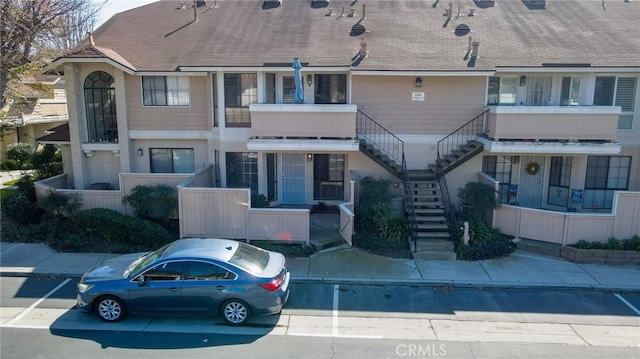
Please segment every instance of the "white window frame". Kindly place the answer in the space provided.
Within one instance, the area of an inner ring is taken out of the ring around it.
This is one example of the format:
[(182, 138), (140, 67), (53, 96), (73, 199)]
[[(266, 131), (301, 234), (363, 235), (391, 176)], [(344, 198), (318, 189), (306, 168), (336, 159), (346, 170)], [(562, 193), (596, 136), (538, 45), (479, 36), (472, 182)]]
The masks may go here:
[[(500, 79), (498, 91), (498, 99), (497, 103), (489, 103), (489, 86), (491, 77), (487, 79), (487, 105), (492, 106), (514, 106), (517, 104), (518, 86), (518, 78), (515, 76), (492, 76)], [(508, 93), (503, 90), (508, 86), (513, 86), (513, 92)], [(512, 96), (512, 100), (506, 101), (510, 95)], [(509, 83), (512, 82), (512, 84)]]
[[(561, 79), (560, 106), (578, 106), (580, 103), (580, 99), (582, 82), (582, 78), (579, 76), (562, 76)], [(563, 105), (563, 100), (566, 100), (563, 98), (564, 82), (565, 77), (570, 79), (569, 83), (568, 96), (566, 99), (567, 103)]]
[[(190, 77), (186, 76), (141, 76), (141, 91), (142, 107), (191, 107), (190, 98)], [(144, 79), (147, 78), (164, 78), (164, 89), (154, 90), (158, 92), (163, 91), (165, 96), (165, 104), (145, 104), (145, 96)]]
[[(624, 111), (624, 107), (620, 114), (617, 129), (620, 131), (629, 131), (633, 130), (635, 119), (635, 109), (637, 104), (636, 97), (637, 99), (638, 83), (638, 78), (631, 76), (604, 75), (600, 76), (596, 76), (596, 82), (598, 78), (610, 77), (614, 78), (613, 94), (611, 104), (608, 106), (618, 106), (622, 107), (619, 103), (619, 79), (634, 79), (634, 92), (632, 97), (631, 110), (629, 111)], [(624, 116), (631, 116), (631, 123), (630, 127), (626, 128), (620, 128), (620, 119)], [(595, 87), (594, 89), (594, 101), (596, 96)]]

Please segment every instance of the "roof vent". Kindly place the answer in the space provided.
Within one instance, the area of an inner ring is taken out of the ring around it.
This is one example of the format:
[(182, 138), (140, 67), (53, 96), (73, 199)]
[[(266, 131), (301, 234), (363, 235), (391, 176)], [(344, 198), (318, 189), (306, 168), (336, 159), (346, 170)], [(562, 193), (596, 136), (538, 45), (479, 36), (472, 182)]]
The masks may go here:
[(487, 8), (495, 6), (495, 0), (474, 0), (474, 3), (480, 8)]
[(546, 7), (546, 0), (522, 0), (522, 2), (526, 5), (529, 10), (538, 10), (545, 9)]

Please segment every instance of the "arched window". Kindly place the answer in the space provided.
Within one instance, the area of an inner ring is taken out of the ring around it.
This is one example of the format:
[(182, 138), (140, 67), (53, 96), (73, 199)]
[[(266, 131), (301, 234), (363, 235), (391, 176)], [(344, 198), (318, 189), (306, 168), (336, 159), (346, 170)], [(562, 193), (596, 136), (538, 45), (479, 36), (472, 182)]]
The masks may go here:
[(85, 80), (84, 85), (85, 104), (87, 121), (88, 139), (89, 142), (105, 142), (118, 143), (118, 138), (114, 79), (108, 73), (101, 71), (92, 72)]

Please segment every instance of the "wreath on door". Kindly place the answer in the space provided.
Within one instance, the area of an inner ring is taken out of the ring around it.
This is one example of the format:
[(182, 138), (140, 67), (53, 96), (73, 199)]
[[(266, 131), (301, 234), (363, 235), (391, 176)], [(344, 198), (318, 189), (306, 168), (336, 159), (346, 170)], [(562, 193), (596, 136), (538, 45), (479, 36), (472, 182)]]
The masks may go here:
[(540, 169), (540, 165), (539, 164), (535, 162), (532, 162), (528, 164), (527, 165), (525, 169), (526, 171), (529, 175), (534, 175), (538, 173)]

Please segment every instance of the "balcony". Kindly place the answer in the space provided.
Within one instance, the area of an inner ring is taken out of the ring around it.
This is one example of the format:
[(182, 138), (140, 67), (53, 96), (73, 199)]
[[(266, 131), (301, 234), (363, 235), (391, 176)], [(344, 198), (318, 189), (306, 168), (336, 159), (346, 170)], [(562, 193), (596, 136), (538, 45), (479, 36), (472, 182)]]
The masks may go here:
[(576, 142), (587, 141), (612, 142), (616, 140), (618, 120), (621, 108), (616, 106), (496, 106), (490, 108), (486, 126), (486, 135), (491, 139), (497, 141), (527, 141)]
[(254, 104), (250, 106), (251, 118), (251, 137), (258, 139), (268, 139), (272, 138), (283, 139), (356, 139), (356, 117), (357, 105), (326, 105), (304, 104)]

